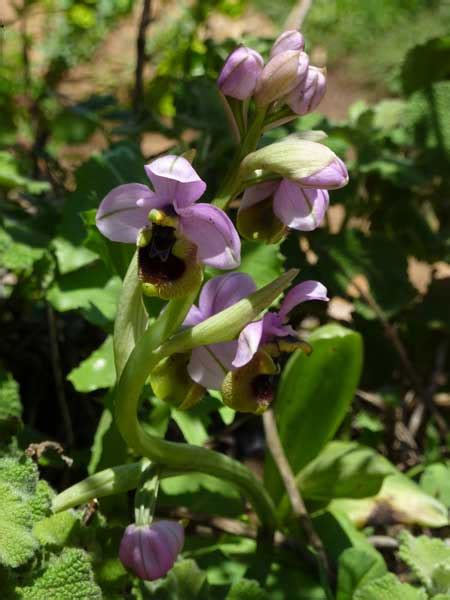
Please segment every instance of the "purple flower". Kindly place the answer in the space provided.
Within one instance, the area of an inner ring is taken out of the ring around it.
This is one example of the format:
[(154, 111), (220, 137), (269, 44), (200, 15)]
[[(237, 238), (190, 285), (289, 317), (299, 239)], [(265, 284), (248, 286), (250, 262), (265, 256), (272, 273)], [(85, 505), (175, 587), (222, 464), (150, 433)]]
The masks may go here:
[(323, 70), (313, 66), (309, 66), (304, 78), (297, 85), (288, 95), (286, 101), (292, 111), (298, 115), (304, 115), (313, 111), (319, 105), (325, 94), (326, 90), (326, 78)]
[(252, 96), (259, 78), (262, 72), (264, 64), (263, 60), (260, 54), (252, 49), (244, 46), (239, 46), (229, 55), (222, 69), (217, 82), (219, 88), (223, 94), (240, 100), (244, 100)]
[(173, 567), (174, 563), (184, 544), (184, 529), (177, 521), (161, 520), (145, 526), (137, 526), (132, 524), (127, 527), (122, 538), (119, 551), (119, 557), (122, 563), (139, 578), (152, 581), (163, 577)]
[(277, 54), (271, 58), (265, 66), (257, 83), (254, 96), (255, 101), (258, 106), (267, 106), (273, 102), (284, 97), (295, 88), (298, 82), (298, 71), (300, 65), (302, 52), (293, 50), (287, 50)]
[[(312, 231), (320, 225), (329, 206), (329, 196), (327, 190), (340, 188), (346, 185), (348, 181), (348, 172), (342, 160), (337, 157), (330, 164), (312, 175), (295, 181), (287, 179), (262, 183), (250, 187), (245, 190), (238, 213), (238, 223), (250, 220), (250, 226), (252, 220), (256, 222), (254, 214), (250, 219), (245, 217), (246, 213), (251, 216), (255, 211), (255, 207), (261, 203), (271, 200), (273, 212), (278, 219), (287, 227), (302, 231)], [(245, 222), (245, 229), (248, 229), (247, 225)]]
[[(141, 230), (159, 227), (149, 221), (150, 211), (157, 208), (178, 233), (196, 245), (199, 260), (207, 265), (222, 269), (234, 269), (240, 264), (240, 240), (232, 222), (222, 210), (210, 204), (196, 203), (206, 189), (206, 183), (201, 179), (188, 161), (182, 157), (166, 155), (145, 166), (145, 171), (153, 186), (154, 191), (139, 183), (124, 184), (113, 189), (102, 201), (96, 215), (96, 225), (104, 236), (115, 242), (135, 243)], [(163, 250), (155, 248), (155, 252), (163, 253)]]
[[(269, 312), (260, 320), (249, 324), (242, 331), (238, 339), (230, 342), (215, 344), (205, 347), (194, 348), (188, 367), (189, 376), (197, 383), (208, 389), (220, 389), (227, 373), (238, 369), (249, 363), (261, 347), (279, 338), (297, 337), (295, 332), (287, 323), (289, 313), (296, 305), (309, 300), (328, 300), (326, 288), (317, 281), (305, 281), (295, 287), (286, 295), (279, 312)], [(256, 287), (250, 276), (242, 273), (232, 273), (209, 280), (204, 286), (200, 295), (198, 307), (193, 306), (187, 316), (184, 326), (193, 326), (237, 302), (254, 291)]]
[(287, 30), (280, 35), (276, 40), (273, 45), (270, 54), (270, 58), (287, 50), (303, 51), (305, 44), (303, 35), (299, 31), (295, 30)]
[(231, 220), (222, 210), (210, 204), (196, 203), (207, 187), (188, 161), (182, 157), (166, 155), (145, 166), (145, 170), (153, 186), (154, 192), (144, 185), (136, 183), (122, 185), (113, 189), (102, 201), (96, 215), (96, 224), (100, 231), (112, 241), (138, 244), (138, 272), (144, 294), (167, 299), (183, 296), (200, 285), (202, 278), (201, 263), (221, 269), (234, 269), (240, 264), (240, 239)]

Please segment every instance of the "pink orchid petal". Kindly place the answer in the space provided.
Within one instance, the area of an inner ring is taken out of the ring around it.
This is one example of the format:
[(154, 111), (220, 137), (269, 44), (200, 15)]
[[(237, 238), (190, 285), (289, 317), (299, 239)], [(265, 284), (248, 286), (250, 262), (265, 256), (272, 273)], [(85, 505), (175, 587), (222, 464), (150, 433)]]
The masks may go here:
[(327, 191), (318, 189), (306, 189), (291, 180), (284, 179), (275, 194), (273, 207), (275, 215), (286, 225), (291, 228), (302, 231), (311, 231), (317, 228), (321, 223), (329, 204), (329, 197)]
[(138, 183), (122, 184), (110, 191), (102, 201), (96, 215), (96, 224), (101, 233), (111, 241), (126, 243), (135, 243), (139, 230), (149, 225), (148, 214), (151, 209), (160, 205), (159, 201), (155, 194), (146, 186)]
[(231, 365), (235, 368), (239, 368), (250, 362), (250, 361), (258, 350), (261, 340), (263, 332), (263, 320), (258, 320), (260, 321), (253, 322), (247, 325), (240, 333), (237, 344), (237, 351), (234, 359)]
[(280, 317), (285, 320), (288, 314), (294, 307), (303, 302), (313, 300), (328, 301), (326, 286), (317, 281), (309, 280), (299, 284), (290, 290), (283, 301), (279, 313)]
[(187, 327), (191, 327), (201, 322), (207, 318), (200, 309), (193, 305), (189, 311), (183, 323), (183, 325)]
[(274, 194), (280, 183), (280, 181), (271, 181), (269, 182), (261, 183), (247, 188), (244, 193), (240, 205), (240, 210), (246, 209), (264, 200), (273, 194)]
[(200, 312), (205, 316), (202, 318), (207, 318), (231, 306), (256, 290), (256, 285), (250, 276), (243, 273), (235, 272), (211, 279), (204, 285), (199, 298), (199, 306)]
[(198, 249), (198, 259), (206, 265), (222, 269), (233, 269), (239, 266), (241, 245), (239, 236), (231, 220), (222, 210), (212, 205), (200, 203), (178, 211), (182, 233), (190, 240), (196, 244)]
[(188, 365), (188, 372), (192, 380), (206, 388), (211, 389), (220, 390), (226, 374), (231, 368), (232, 361), (236, 353), (237, 345), (237, 341), (232, 341), (219, 344), (215, 344), (210, 346), (201, 346), (192, 350), (191, 358)]
[(145, 170), (154, 187), (156, 194), (164, 204), (173, 205), (177, 210), (191, 205), (202, 196), (206, 188), (206, 183), (200, 178), (195, 170), (189, 162), (184, 157), (172, 155), (166, 155), (156, 160), (145, 166)]

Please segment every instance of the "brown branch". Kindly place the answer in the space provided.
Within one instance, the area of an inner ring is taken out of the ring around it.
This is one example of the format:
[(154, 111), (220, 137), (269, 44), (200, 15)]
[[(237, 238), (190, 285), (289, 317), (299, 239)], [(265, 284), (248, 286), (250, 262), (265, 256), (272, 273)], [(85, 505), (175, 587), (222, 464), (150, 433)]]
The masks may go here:
[(406, 376), (410, 383), (416, 394), (422, 401), (435, 419), (442, 440), (446, 440), (448, 431), (447, 424), (435, 405), (432, 397), (426, 389), (418, 376), (414, 367), (408, 355), (406, 348), (399, 336), (396, 326), (391, 323), (382, 309), (370, 293), (364, 289), (341, 268), (342, 271), (359, 293), (364, 300), (372, 309), (381, 323), (383, 327), (386, 337), (390, 340), (399, 358)]
[(57, 335), (55, 315), (51, 306), (47, 303), (47, 314), (48, 328), (50, 347), (51, 363), (53, 372), (56, 394), (62, 417), (65, 431), (66, 445), (70, 448), (74, 443), (74, 438), (72, 422), (66, 399), (61, 364)]
[(302, 528), (306, 535), (308, 541), (316, 553), (320, 574), (326, 579), (325, 584), (327, 589), (330, 578), (330, 571), (328, 561), (324, 547), (320, 538), (316, 532), (301, 495), (296, 483), (295, 477), (282, 446), (277, 427), (274, 413), (272, 409), (268, 409), (263, 415), (263, 421), (267, 445), (281, 476), (295, 516), (297, 517)]
[(152, 20), (151, 13), (151, 0), (143, 0), (143, 6), (136, 43), (136, 56), (135, 79), (135, 84), (133, 92), (133, 108), (135, 112), (140, 111), (142, 103), (143, 93), (143, 75), (146, 58), (145, 52), (146, 48), (146, 31)]

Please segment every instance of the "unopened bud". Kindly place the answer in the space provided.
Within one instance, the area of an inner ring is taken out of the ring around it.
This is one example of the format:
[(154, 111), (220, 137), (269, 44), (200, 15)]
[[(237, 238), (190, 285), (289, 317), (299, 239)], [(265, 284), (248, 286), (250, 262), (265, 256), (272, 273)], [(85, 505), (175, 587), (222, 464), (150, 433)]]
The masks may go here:
[[(244, 238), (251, 240), (264, 242), (269, 244), (278, 243), (287, 234), (288, 230), (286, 226), (275, 216), (273, 209), (273, 195), (278, 184), (274, 185), (268, 184), (262, 184), (246, 190), (241, 206), (238, 212), (236, 225), (239, 232)], [(259, 194), (265, 194), (264, 189), (267, 188), (267, 193), (260, 201)], [(256, 196), (254, 204), (252, 202), (252, 195)]]
[(299, 31), (295, 30), (289, 30), (284, 32), (277, 38), (272, 47), (270, 54), (271, 58), (285, 51), (290, 50), (299, 51), (303, 51), (305, 44), (303, 35)]
[(258, 80), (263, 70), (264, 63), (262, 58), (259, 53), (250, 48), (244, 46), (240, 46), (233, 51), (229, 56), (226, 61), (219, 76), (217, 83), (220, 90), (225, 96), (229, 96), (243, 101), (253, 95)]
[(287, 50), (289, 51), (282, 52), (271, 58), (264, 68), (256, 86), (255, 99), (256, 104), (260, 106), (266, 106), (279, 99), (287, 95), (297, 84), (297, 75), (300, 53), (299, 51)]
[(313, 111), (319, 105), (325, 94), (326, 90), (326, 83), (325, 70), (310, 66), (302, 83), (298, 84), (289, 94), (286, 101), (293, 112), (299, 115), (304, 115)]
[(155, 396), (161, 400), (181, 410), (186, 410), (197, 404), (205, 393), (205, 389), (191, 379), (188, 373), (187, 368), (190, 358), (190, 353), (183, 354), (174, 354), (162, 360), (150, 374), (150, 382)]
[(155, 522), (151, 525), (137, 526), (133, 524), (127, 527), (120, 544), (119, 555), (120, 561), (140, 579), (151, 581), (164, 577), (173, 566), (184, 543), (184, 528), (177, 521), (162, 520)]
[(347, 168), (341, 159), (337, 156), (330, 164), (313, 174), (298, 180), (298, 182), (302, 187), (306, 188), (323, 189), (327, 190), (340, 188), (346, 185), (349, 179)]
[(244, 366), (227, 374), (222, 385), (222, 391), (223, 403), (237, 411), (257, 414), (261, 414), (267, 410), (274, 398), (276, 387), (275, 377), (278, 373), (278, 368), (268, 353), (261, 350), (254, 355), (251, 361)]

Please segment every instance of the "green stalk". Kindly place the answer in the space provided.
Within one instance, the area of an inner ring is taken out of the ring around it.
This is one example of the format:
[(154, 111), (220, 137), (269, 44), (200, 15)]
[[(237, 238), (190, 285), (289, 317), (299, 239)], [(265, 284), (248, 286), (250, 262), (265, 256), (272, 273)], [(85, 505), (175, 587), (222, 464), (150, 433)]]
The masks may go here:
[[(276, 513), (271, 499), (261, 482), (242, 464), (224, 455), (198, 446), (170, 442), (151, 435), (142, 428), (137, 417), (140, 394), (149, 374), (159, 361), (173, 353), (183, 352), (198, 346), (232, 340), (248, 322), (254, 319), (275, 300), (278, 295), (285, 289), (296, 275), (296, 270), (292, 270), (253, 294), (201, 323), (174, 336), (167, 342), (158, 348), (154, 349), (154, 339), (147, 331), (137, 343), (128, 360), (116, 389), (116, 419), (118, 427), (126, 443), (138, 453), (167, 469), (185, 472), (197, 471), (220, 478), (236, 485), (250, 500), (264, 527), (271, 529), (276, 528)], [(171, 301), (161, 318), (176, 312), (173, 306), (176, 301)]]

